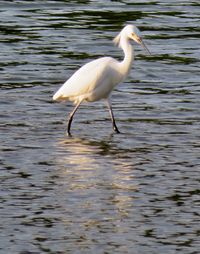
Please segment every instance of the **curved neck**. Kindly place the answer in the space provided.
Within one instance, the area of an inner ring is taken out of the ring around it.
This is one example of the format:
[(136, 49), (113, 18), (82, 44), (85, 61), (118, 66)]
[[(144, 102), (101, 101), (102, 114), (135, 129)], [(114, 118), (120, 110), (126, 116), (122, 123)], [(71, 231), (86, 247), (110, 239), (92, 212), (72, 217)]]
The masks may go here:
[(124, 57), (123, 61), (120, 62), (120, 66), (122, 75), (126, 76), (129, 73), (131, 66), (132, 63), (134, 58), (133, 53), (133, 48), (128, 38), (123, 38), (122, 36), (120, 43), (120, 45), (124, 53)]

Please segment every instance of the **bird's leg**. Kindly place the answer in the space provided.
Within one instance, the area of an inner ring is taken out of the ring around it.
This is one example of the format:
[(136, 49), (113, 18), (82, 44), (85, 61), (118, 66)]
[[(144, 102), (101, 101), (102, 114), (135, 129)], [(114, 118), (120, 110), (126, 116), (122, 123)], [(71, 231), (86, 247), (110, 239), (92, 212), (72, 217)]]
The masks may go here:
[(74, 115), (80, 105), (82, 101), (78, 102), (78, 103), (70, 114), (69, 117), (69, 118), (67, 126), (67, 135), (70, 136), (71, 136), (71, 132), (70, 131), (71, 125), (73, 118)]
[(107, 105), (109, 110), (110, 116), (112, 121), (113, 129), (116, 133), (120, 133), (119, 129), (118, 129), (116, 124), (115, 121), (113, 112), (111, 104), (109, 99), (107, 99)]

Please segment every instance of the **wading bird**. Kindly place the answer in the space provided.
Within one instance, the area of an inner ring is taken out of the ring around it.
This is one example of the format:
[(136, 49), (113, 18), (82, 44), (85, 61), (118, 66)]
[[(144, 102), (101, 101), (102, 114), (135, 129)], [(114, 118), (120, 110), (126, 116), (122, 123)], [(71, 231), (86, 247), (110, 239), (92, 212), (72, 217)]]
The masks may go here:
[(84, 65), (73, 74), (60, 88), (53, 96), (53, 100), (67, 100), (71, 101), (75, 104), (75, 108), (73, 110), (70, 114), (67, 126), (67, 133), (69, 136), (71, 135), (70, 130), (73, 117), (78, 108), (83, 101), (94, 102), (103, 99), (107, 102), (107, 104), (112, 122), (113, 130), (118, 133), (120, 133), (115, 122), (111, 104), (110, 99), (110, 95), (115, 86), (124, 80), (128, 74), (130, 70), (131, 65), (133, 61), (133, 48), (130, 41), (133, 40), (144, 47), (150, 55), (149, 51), (142, 40), (139, 29), (136, 26), (128, 24), (121, 31), (114, 39), (114, 43), (122, 49), (124, 53), (124, 58), (122, 61), (118, 61), (110, 57), (103, 57), (92, 61)]

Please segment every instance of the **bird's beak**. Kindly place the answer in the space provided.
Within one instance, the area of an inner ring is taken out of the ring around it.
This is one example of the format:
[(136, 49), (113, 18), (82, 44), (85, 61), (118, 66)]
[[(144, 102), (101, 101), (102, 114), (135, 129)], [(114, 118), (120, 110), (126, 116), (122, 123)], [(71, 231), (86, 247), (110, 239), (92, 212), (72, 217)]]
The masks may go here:
[(140, 43), (142, 47), (146, 50), (149, 55), (151, 55), (151, 54), (145, 43), (144, 44), (143, 40), (141, 40), (141, 43)]
[(135, 35), (134, 34), (132, 39), (142, 46), (147, 52), (150, 56), (151, 54), (145, 43), (143, 41), (141, 37)]

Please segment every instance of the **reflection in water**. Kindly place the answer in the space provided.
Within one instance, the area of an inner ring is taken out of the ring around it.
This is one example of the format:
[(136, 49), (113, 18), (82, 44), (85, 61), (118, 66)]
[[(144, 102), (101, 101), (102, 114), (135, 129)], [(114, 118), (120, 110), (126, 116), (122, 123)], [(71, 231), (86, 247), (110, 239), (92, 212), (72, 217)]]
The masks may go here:
[[(74, 250), (74, 246), (83, 250), (100, 248), (100, 250), (117, 248), (123, 252), (126, 245), (124, 234), (129, 234), (127, 230), (127, 224), (134, 212), (134, 201), (137, 188), (137, 184), (134, 180), (134, 169), (127, 160), (128, 155), (124, 158), (113, 152), (117, 148), (112, 143), (112, 136), (110, 139), (98, 141), (76, 138), (72, 138), (62, 139), (56, 143), (58, 153), (56, 156), (56, 176), (58, 177), (53, 178), (54, 186), (57, 186), (56, 197), (58, 207), (57, 212), (61, 217), (60, 226), (64, 231), (57, 232), (57, 237), (60, 237), (65, 247), (69, 251)], [(46, 242), (41, 243), (43, 248), (46, 248)], [(42, 237), (46, 237), (45, 233)]]
[[(117, 149), (111, 145), (111, 136), (110, 140), (97, 142), (76, 138), (70, 138), (60, 141), (57, 145), (63, 152), (57, 156), (57, 165), (60, 169), (60, 173), (62, 178), (63, 183), (69, 191), (80, 192), (80, 195), (90, 192), (94, 193), (99, 192), (94, 196), (99, 197), (99, 205), (105, 210), (105, 202), (112, 204), (114, 210), (118, 212), (118, 216), (128, 215), (130, 206), (133, 206), (133, 201), (134, 193), (137, 189), (137, 185), (134, 181), (134, 167), (127, 160), (127, 158), (124, 159), (112, 154), (112, 150)], [(102, 159), (102, 157), (107, 157), (107, 159)]]
[[(0, 142), (2, 146), (0, 181), (1, 206), (0, 215), (2, 222), (0, 234), (0, 253), (35, 253), (49, 254), (78, 253), (116, 253), (153, 254), (158, 253), (199, 254), (199, 117), (200, 113), (199, 100), (199, 66), (200, 52), (198, 43), (199, 37), (199, 28), (197, 24), (199, 13), (199, 2), (178, 0), (174, 1), (161, 0), (155, 1), (85, 1), (81, 0), (67, 1), (14, 1), (0, 1), (1, 23), (0, 27), (1, 45), (0, 57), (1, 115), (1, 133)], [(71, 110), (69, 104), (56, 106), (52, 103), (52, 95), (58, 88), (78, 67), (92, 59), (108, 54), (119, 59), (123, 56), (119, 49), (113, 46), (111, 40), (127, 21), (139, 27), (152, 52), (152, 56), (146, 56), (139, 47), (135, 47), (136, 58), (128, 79), (116, 89), (113, 95), (113, 105), (116, 119), (123, 134), (106, 137), (111, 123), (108, 114), (101, 105), (83, 106), (76, 119), (79, 123), (74, 126), (74, 132), (85, 138), (63, 138), (65, 115)]]
[[(59, 161), (59, 163), (63, 162), (62, 163), (63, 166), (67, 165), (71, 166), (70, 165), (74, 166), (78, 170), (88, 170), (94, 167), (95, 163), (95, 157), (92, 156), (97, 152), (97, 148), (95, 146), (91, 146), (82, 140), (77, 138), (68, 138), (58, 143), (59, 147), (63, 149), (66, 153), (66, 157), (62, 157), (61, 161)], [(97, 168), (98, 164), (96, 164)]]

